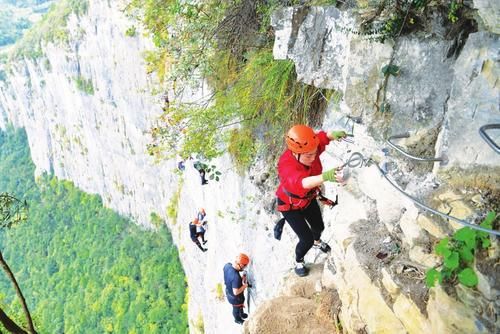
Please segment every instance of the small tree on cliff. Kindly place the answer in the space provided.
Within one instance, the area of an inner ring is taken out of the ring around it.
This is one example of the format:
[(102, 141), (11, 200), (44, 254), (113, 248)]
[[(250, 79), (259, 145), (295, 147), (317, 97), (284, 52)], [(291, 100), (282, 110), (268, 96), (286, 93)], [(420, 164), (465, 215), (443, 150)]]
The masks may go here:
[[(0, 193), (0, 228), (2, 229), (11, 227), (27, 219), (27, 205), (26, 201), (21, 201), (15, 197), (7, 193)], [(0, 265), (12, 283), (20, 300), (26, 319), (29, 333), (36, 334), (31, 316), (28, 309), (25, 299), (12, 271), (5, 260), (0, 249)], [(19, 334), (28, 333), (14, 321), (0, 308), (0, 321), (8, 332)]]

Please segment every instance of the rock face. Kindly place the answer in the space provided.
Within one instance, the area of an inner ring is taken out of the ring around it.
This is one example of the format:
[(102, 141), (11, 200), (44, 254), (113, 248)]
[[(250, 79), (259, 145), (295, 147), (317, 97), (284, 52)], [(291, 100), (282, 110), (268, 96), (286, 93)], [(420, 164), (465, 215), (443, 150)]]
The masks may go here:
[[(173, 166), (173, 162), (155, 166), (144, 152), (148, 139), (146, 132), (154, 119), (161, 111), (159, 104), (146, 94), (140, 94), (151, 89), (150, 79), (146, 76), (142, 54), (147, 48), (151, 48), (151, 42), (142, 38), (125, 36), (125, 32), (133, 23), (126, 19), (120, 11), (123, 4), (104, 1), (91, 1), (89, 5), (88, 14), (82, 17), (70, 16), (67, 23), (68, 45), (45, 44), (43, 56), (34, 60), (26, 59), (13, 65), (7, 82), (0, 91), (0, 126), (5, 127), (7, 119), (16, 126), (26, 128), (37, 173), (52, 172), (59, 177), (70, 179), (83, 190), (102, 195), (104, 203), (122, 213), (131, 215), (140, 223), (145, 224), (151, 212), (169, 197), (168, 189), (174, 178), (168, 172)], [(87, 89), (78, 88), (78, 82), (90, 82)], [(157, 180), (150, 176), (160, 174), (165, 176)]]
[(500, 16), (500, 5), (497, 1), (491, 0), (474, 0), (473, 2), (474, 8), (478, 9), (479, 16), (483, 23), (486, 29), (491, 32), (496, 34), (500, 34), (500, 24), (498, 19)]
[[(123, 4), (101, 0), (91, 0), (85, 17), (70, 16), (68, 23), (69, 46), (45, 44), (43, 57), (36, 60), (25, 59), (14, 64), (6, 82), (0, 82), (0, 128), (10, 123), (26, 128), (37, 172), (52, 172), (59, 177), (72, 180), (83, 190), (101, 195), (105, 204), (149, 227), (152, 211), (166, 218), (180, 252), (189, 285), (189, 312), (191, 331), (196, 334), (201, 316), (206, 333), (235, 333), (244, 330), (233, 322), (230, 307), (223, 295), (222, 267), (241, 250), (251, 255), (250, 275), (255, 287), (251, 291), (251, 319), (244, 329), (251, 333), (275, 329), (267, 321), (271, 309), (284, 298), (295, 298), (283, 311), (294, 312), (302, 307), (298, 299), (305, 298), (303, 308), (313, 315), (315, 328), (331, 330), (317, 301), (337, 289), (342, 327), (348, 332), (413, 333), (492, 332), (498, 307), (497, 272), (487, 272), (477, 265), (481, 279), (479, 291), (459, 291), (452, 298), (439, 288), (428, 290), (422, 282), (425, 270), (440, 260), (430, 253), (435, 241), (453, 231), (455, 227), (421, 211), (382, 177), (374, 162), (389, 169), (390, 178), (403, 186), (405, 191), (438, 207), (449, 208), (462, 219), (472, 219), (490, 209), (487, 194), (499, 190), (500, 158), (477, 134), (481, 125), (500, 122), (498, 94), (498, 35), (484, 31), (471, 34), (457, 60), (446, 57), (450, 42), (436, 38), (401, 37), (395, 44), (370, 42), (349, 34), (348, 29), (355, 21), (354, 14), (331, 7), (289, 8), (277, 12), (272, 20), (276, 31), (275, 57), (279, 59), (293, 59), (300, 81), (344, 93), (341, 105), (331, 104), (322, 128), (353, 128), (347, 116), (360, 118), (354, 125), (354, 143), (332, 143), (322, 157), (325, 167), (341, 165), (355, 150), (373, 162), (361, 168), (350, 168), (350, 177), (345, 187), (327, 183), (325, 193), (331, 198), (338, 194), (340, 204), (332, 210), (324, 208), (325, 231), (322, 238), (333, 246), (331, 255), (309, 253), (305, 261), (320, 263), (321, 280), (313, 274), (305, 283), (289, 287), (295, 293), (282, 292), (283, 280), (293, 267), (296, 236), (286, 224), (281, 242), (272, 237), (273, 224), (278, 215), (265, 210), (274, 195), (272, 190), (263, 193), (261, 188), (273, 189), (275, 181), (262, 176), (266, 171), (260, 162), (245, 177), (237, 174), (227, 155), (214, 162), (223, 180), (202, 185), (192, 161), (187, 161), (184, 173), (176, 172), (176, 160), (155, 164), (146, 152), (150, 129), (161, 110), (161, 99), (151, 98), (153, 79), (147, 76), (141, 54), (152, 45), (146, 38), (125, 36), (125, 32), (132, 24), (120, 10)], [(409, 131), (411, 137), (397, 143), (406, 150), (421, 156), (446, 156), (449, 163), (421, 166), (408, 160), (387, 145), (386, 137)], [(188, 223), (202, 206), (208, 213), (207, 252), (203, 253), (189, 239)], [(384, 81), (381, 70), (392, 57), (401, 69), (400, 76), (387, 79), (386, 100), (391, 110), (383, 113), (374, 106)], [(164, 209), (178, 199), (176, 220), (167, 218)], [(78, 90), (78, 80), (92, 83), (92, 90)], [(498, 255), (491, 251), (489, 261), (498, 261)], [(475, 177), (479, 169), (486, 183)], [(203, 95), (207, 92), (201, 87), (195, 94)], [(260, 179), (261, 189), (251, 181)]]
[[(334, 8), (311, 7), (306, 14), (303, 9), (289, 8), (276, 12), (273, 18), (277, 39), (273, 52), (276, 58), (293, 60), (299, 77), (303, 82), (343, 92), (342, 104), (333, 108), (338, 113), (327, 116), (324, 127), (352, 125), (346, 116), (355, 116), (362, 125), (354, 124), (355, 144), (334, 149), (336, 158), (325, 160), (327, 165), (335, 163), (339, 157), (345, 161), (348, 157), (347, 150), (357, 151), (389, 167), (389, 173), (396, 181), (406, 185), (405, 191), (417, 197), (427, 196), (437, 209), (461, 219), (473, 219), (481, 210), (471, 205), (472, 192), (483, 191), (498, 187), (500, 166), (500, 156), (481, 139), (478, 130), (484, 124), (500, 124), (498, 77), (498, 35), (483, 31), (471, 34), (457, 59), (447, 57), (451, 42), (435, 37), (422, 38), (400, 37), (393, 44), (372, 42), (345, 33), (354, 29), (352, 13)], [(335, 270), (329, 275), (325, 266), (325, 285), (336, 288), (342, 302), (341, 322), (349, 331), (426, 333), (431, 332), (484, 332), (495, 327), (495, 320), (485, 312), (473, 312), (438, 289), (427, 290), (422, 282), (425, 270), (440, 263), (440, 259), (430, 252), (433, 242), (462, 226), (447, 223), (418, 212), (413, 204), (381, 178), (378, 170), (374, 166), (355, 170), (347, 186), (340, 190), (342, 202), (333, 214), (326, 215), (325, 220), (333, 229), (325, 231), (335, 240), (333, 256)], [(408, 132), (410, 137), (396, 144), (404, 145), (403, 150), (419, 157), (444, 157), (444, 163), (435, 163), (434, 169), (418, 167), (418, 162), (411, 162), (387, 145), (386, 138)], [(378, 97), (384, 80), (380, 70), (391, 60), (400, 68), (400, 75), (387, 79), (386, 102), (391, 106), (389, 111), (381, 112)], [(487, 293), (478, 298), (493, 306), (491, 296)], [(291, 20), (300, 16), (298, 27), (280, 21)], [(447, 305), (444, 313), (436, 298), (444, 304), (453, 299), (454, 306)], [(462, 182), (445, 183), (463, 176)], [(499, 135), (490, 133), (495, 140)]]

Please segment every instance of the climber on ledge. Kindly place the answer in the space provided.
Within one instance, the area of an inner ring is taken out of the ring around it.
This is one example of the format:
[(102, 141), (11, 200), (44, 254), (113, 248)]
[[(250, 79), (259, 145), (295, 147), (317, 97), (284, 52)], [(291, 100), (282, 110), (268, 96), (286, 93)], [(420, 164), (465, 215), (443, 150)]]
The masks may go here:
[(245, 269), (250, 261), (249, 257), (244, 253), (240, 253), (233, 263), (227, 263), (223, 268), (226, 297), (228, 301), (233, 307), (232, 313), (235, 321), (238, 324), (243, 324), (248, 315), (243, 312), (244, 302), (245, 302), (244, 291), (249, 286), (245, 276), (242, 278), (239, 273)]
[[(191, 222), (189, 223), (190, 235), (191, 239), (198, 247), (198, 248), (204, 252), (205, 252), (209, 249), (206, 248), (203, 248), (198, 239), (199, 235), (200, 236), (197, 232), (197, 226), (199, 225), (199, 221), (198, 218), (196, 218)], [(204, 239), (204, 233), (201, 235), (202, 239), (204, 245), (206, 242)]]
[(197, 218), (196, 231), (197, 237), (201, 237), (204, 246), (207, 242), (208, 241), (204, 238), (207, 227), (207, 223), (209, 223), (205, 220), (206, 214), (204, 208), (201, 208), (197, 213)]
[(300, 277), (308, 275), (308, 269), (304, 264), (304, 257), (310, 249), (314, 247), (326, 253), (331, 250), (330, 246), (320, 239), (324, 226), (322, 215), (316, 198), (320, 193), (319, 186), (326, 181), (343, 183), (343, 180), (339, 169), (335, 168), (322, 172), (322, 165), (319, 157), (331, 140), (340, 140), (346, 137), (346, 133), (342, 131), (332, 131), (327, 133), (323, 131), (316, 133), (309, 127), (305, 125), (295, 125), (288, 132), (286, 136), (287, 149), (280, 158), (278, 164), (278, 173), (280, 184), (276, 192), (277, 200), (277, 208), (281, 213), (298, 237), (299, 241), (295, 250), (296, 265), (294, 271)]

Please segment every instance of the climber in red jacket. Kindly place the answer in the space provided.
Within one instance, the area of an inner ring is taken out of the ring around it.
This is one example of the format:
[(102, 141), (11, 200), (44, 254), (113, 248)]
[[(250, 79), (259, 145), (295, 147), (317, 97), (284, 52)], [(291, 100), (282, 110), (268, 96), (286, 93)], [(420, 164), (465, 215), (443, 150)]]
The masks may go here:
[(319, 157), (331, 140), (340, 140), (346, 137), (345, 131), (332, 131), (327, 133), (323, 131), (316, 133), (309, 127), (305, 125), (295, 125), (288, 132), (286, 136), (287, 149), (280, 158), (278, 164), (278, 173), (280, 184), (276, 192), (279, 210), (298, 237), (299, 241), (295, 250), (296, 260), (295, 273), (300, 276), (307, 276), (308, 268), (304, 266), (304, 256), (313, 247), (317, 248), (326, 253), (331, 250), (330, 246), (320, 239), (324, 226), (322, 216), (316, 198), (319, 193), (319, 186), (326, 181), (343, 183), (343, 179), (337, 167), (323, 172)]

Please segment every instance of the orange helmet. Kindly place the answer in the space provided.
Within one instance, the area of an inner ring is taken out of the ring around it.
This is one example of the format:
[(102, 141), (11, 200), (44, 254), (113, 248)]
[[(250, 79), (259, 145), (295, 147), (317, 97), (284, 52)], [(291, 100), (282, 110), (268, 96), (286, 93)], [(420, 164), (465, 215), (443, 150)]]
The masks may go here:
[(286, 140), (287, 146), (292, 152), (300, 154), (312, 151), (319, 145), (319, 139), (313, 130), (313, 129), (305, 125), (294, 125), (288, 132), (286, 136)]
[(250, 262), (250, 258), (245, 254), (244, 253), (240, 253), (236, 258), (236, 262), (241, 265), (246, 266)]

